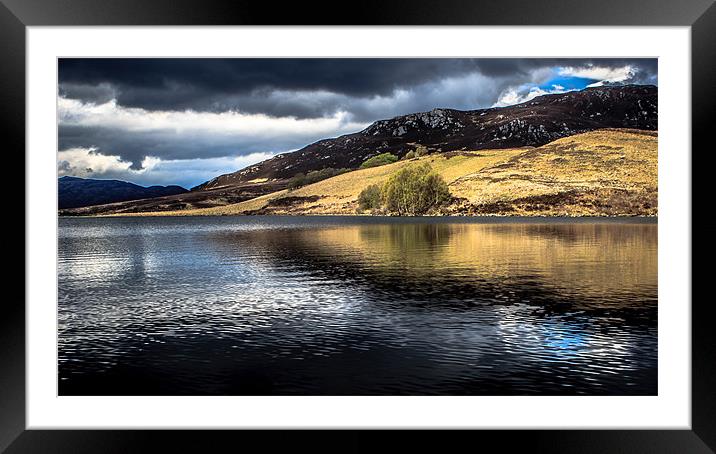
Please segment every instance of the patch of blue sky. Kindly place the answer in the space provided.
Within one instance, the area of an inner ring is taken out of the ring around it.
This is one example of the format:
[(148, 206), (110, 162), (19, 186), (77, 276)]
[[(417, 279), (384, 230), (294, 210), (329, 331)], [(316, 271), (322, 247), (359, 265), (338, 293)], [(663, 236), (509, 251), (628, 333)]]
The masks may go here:
[(538, 86), (541, 89), (548, 91), (552, 91), (558, 89), (566, 91), (575, 90), (581, 90), (585, 88), (589, 85), (599, 81), (595, 79), (567, 76), (557, 76)]

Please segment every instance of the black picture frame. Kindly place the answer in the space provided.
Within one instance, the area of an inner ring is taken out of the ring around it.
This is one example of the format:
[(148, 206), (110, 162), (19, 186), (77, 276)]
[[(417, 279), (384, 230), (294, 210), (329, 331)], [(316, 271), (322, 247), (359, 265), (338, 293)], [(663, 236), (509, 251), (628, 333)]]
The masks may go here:
[[(699, 95), (692, 97), (692, 147), (699, 150), (699, 144), (713, 148), (710, 131), (716, 115), (716, 36), (716, 7), (712, 0), (663, 1), (615, 0), (585, 1), (542, 0), (462, 1), (456, 0), (364, 1), (355, 4), (283, 3), (236, 1), (144, 0), (0, 0), (0, 113), (4, 121), (6, 156), (25, 149), (25, 34), (27, 26), (196, 25), (455, 25), (691, 26), (692, 93)], [(710, 313), (711, 299), (682, 301), (692, 305), (692, 430), (595, 430), (504, 431), (494, 430), (443, 432), (331, 431), (318, 434), (313, 431), (287, 431), (278, 436), (263, 431), (25, 430), (25, 298), (5, 297), (0, 318), (0, 452), (14, 453), (37, 452), (77, 453), (122, 452), (211, 452), (227, 449), (248, 449), (254, 443), (260, 443), (262, 450), (303, 448), (336, 452), (395, 449), (403, 451), (416, 446), (426, 449), (445, 451), (455, 448), (499, 446), (501, 451), (598, 452), (656, 453), (661, 452), (700, 453), (716, 452), (716, 373), (716, 343)]]

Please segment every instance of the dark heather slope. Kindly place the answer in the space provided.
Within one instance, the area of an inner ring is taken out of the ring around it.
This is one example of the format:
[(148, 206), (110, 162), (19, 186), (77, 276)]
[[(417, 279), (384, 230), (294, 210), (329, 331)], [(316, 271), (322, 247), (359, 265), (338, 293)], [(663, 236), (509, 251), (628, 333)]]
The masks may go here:
[(448, 109), (435, 109), (429, 112), (417, 113), (375, 122), (363, 131), (317, 142), (294, 152), (285, 153), (239, 171), (217, 177), (192, 189), (197, 190), (217, 189), (244, 183), (257, 179), (284, 180), (297, 174), (325, 168), (357, 168), (366, 159), (381, 153), (390, 152), (400, 157), (415, 149), (417, 144), (427, 147), (429, 151), (443, 152), (465, 149), (493, 149), (543, 145), (562, 137), (602, 128), (630, 128), (650, 130), (657, 130), (657, 86), (626, 85), (598, 87), (561, 94), (545, 95), (515, 106), (467, 111)]
[(118, 202), (152, 198), (187, 193), (187, 190), (179, 186), (156, 186), (144, 187), (127, 182), (116, 180), (108, 180), (86, 179), (75, 177), (65, 176), (58, 179), (58, 208), (62, 209), (82, 207)]

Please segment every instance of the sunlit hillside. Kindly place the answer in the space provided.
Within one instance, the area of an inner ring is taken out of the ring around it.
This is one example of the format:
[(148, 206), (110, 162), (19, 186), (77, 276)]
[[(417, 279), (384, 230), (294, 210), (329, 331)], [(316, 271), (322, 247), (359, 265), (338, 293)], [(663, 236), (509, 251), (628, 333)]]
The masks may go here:
[(439, 214), (557, 216), (616, 215), (657, 215), (657, 133), (648, 131), (605, 129), (566, 137), (537, 148), (467, 151), (433, 154), (378, 167), (353, 171), (293, 190), (283, 190), (239, 203), (212, 208), (141, 214), (172, 215), (296, 214), (301, 215), (356, 214), (358, 194), (370, 184), (381, 184), (402, 167), (415, 162), (428, 162), (447, 182), (454, 200), (450, 205), (442, 208)]

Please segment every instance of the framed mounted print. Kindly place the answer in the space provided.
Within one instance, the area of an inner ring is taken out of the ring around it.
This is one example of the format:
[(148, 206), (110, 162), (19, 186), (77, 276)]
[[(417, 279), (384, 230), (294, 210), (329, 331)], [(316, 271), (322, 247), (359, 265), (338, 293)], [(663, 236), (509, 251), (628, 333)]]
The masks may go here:
[[(715, 8), (708, 2), (653, 6), (645, 16), (627, 2), (612, 10), (583, 2), (555, 12), (553, 3), (494, 5), (446, 3), (435, 10), (418, 2), (404, 15), (390, 3), (373, 16), (311, 18), (288, 9), (276, 15), (260, 5), (179, 3), (168, 16), (161, 2), (136, 10), (136, 5), (73, 1), (63, 11), (53, 2), (5, 2), (2, 11), (5, 63), (3, 92), (11, 135), (25, 152), (26, 298), (8, 309), (3, 332), (2, 448), (10, 452), (136, 452), (157, 443), (165, 449), (193, 451), (216, 441), (265, 440), (267, 432), (247, 429), (333, 429), (325, 437), (335, 449), (359, 449), (379, 442), (372, 429), (463, 429), (451, 440), (470, 443), (513, 439), (507, 450), (670, 452), (713, 452), (714, 445), (712, 336), (703, 302), (691, 299), (691, 148), (706, 135), (712, 108)], [(283, 449), (308, 441), (306, 432), (289, 431), (272, 448)], [(413, 431), (406, 437), (424, 447), (446, 445)], [(405, 443), (405, 437), (382, 431), (382, 443)]]

